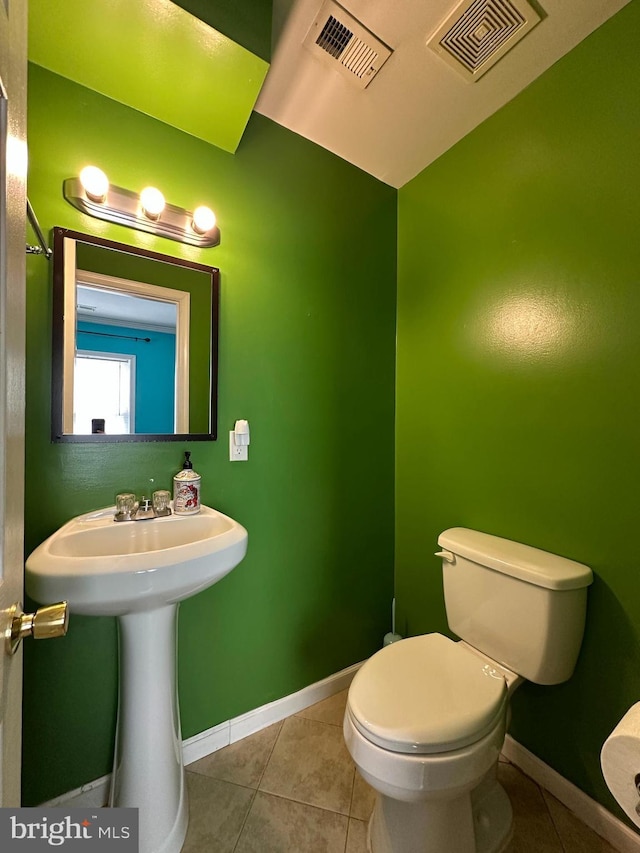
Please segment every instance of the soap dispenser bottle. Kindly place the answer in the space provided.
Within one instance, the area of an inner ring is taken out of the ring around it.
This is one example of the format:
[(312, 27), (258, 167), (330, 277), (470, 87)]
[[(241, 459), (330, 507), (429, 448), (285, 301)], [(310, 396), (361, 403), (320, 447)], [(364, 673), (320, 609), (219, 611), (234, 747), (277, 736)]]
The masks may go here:
[(200, 498), (201, 476), (194, 471), (192, 462), (190, 460), (191, 453), (185, 450), (185, 459), (182, 470), (177, 473), (173, 479), (173, 505), (174, 513), (180, 515), (194, 514), (200, 512), (201, 507)]

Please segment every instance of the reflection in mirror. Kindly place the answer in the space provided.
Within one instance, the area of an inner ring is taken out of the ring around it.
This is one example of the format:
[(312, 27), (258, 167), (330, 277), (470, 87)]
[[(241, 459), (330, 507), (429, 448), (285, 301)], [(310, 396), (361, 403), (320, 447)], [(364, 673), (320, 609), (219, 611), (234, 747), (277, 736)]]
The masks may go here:
[(218, 297), (218, 271), (214, 268), (56, 227), (54, 233), (53, 439), (57, 441), (117, 441), (209, 439), (216, 438), (216, 400)]
[[(81, 435), (89, 433), (189, 433), (189, 293), (78, 270), (76, 274), (75, 330), (69, 325), (69, 340), (65, 350), (74, 361), (64, 367), (73, 376), (72, 391), (63, 399), (63, 431)], [(136, 406), (136, 389), (142, 390), (140, 405)]]

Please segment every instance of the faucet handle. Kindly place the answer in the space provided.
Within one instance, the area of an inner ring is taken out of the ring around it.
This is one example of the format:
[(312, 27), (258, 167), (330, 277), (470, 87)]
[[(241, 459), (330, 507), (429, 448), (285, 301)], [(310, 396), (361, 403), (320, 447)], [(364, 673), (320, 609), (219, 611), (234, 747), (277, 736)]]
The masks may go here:
[(169, 490), (157, 490), (153, 492), (153, 509), (156, 516), (162, 517), (171, 515), (170, 500), (171, 496)]
[(135, 514), (137, 507), (137, 505), (134, 493), (124, 493), (116, 495), (116, 504), (115, 521), (122, 521), (131, 520)]

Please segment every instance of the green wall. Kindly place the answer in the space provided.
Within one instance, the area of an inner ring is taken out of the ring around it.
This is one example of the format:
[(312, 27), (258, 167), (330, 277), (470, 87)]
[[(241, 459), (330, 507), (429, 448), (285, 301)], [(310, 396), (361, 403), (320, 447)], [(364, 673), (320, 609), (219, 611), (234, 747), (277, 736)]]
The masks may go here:
[[(219, 441), (192, 443), (194, 467), (203, 475), (202, 499), (247, 526), (250, 551), (238, 568), (217, 585), (181, 605), (179, 664), (180, 703), (185, 738), (301, 688), (372, 654), (389, 626), (393, 565), (393, 465), (397, 192), (334, 156), (254, 113), (234, 156), (33, 65), (29, 81), (30, 199), (45, 231), (56, 225), (93, 233), (220, 267), (221, 275)], [(73, 616), (66, 639), (25, 648), (24, 805), (36, 804), (110, 772), (116, 701), (116, 629), (114, 620)], [(41, 257), (28, 258), (26, 526), (27, 553), (72, 515), (112, 503), (116, 491), (145, 488), (150, 478), (167, 489), (183, 458), (182, 443), (76, 446), (50, 443), (51, 287), (47, 262)], [(135, 188), (149, 182), (160, 186), (169, 202), (189, 208), (197, 198), (215, 209), (223, 238), (219, 248), (200, 250), (88, 218), (62, 200), (62, 182), (90, 161), (101, 166), (119, 186)], [(249, 418), (252, 438), (249, 463), (229, 463), (227, 433), (237, 418)], [(358, 217), (346, 201), (358, 197)]]
[(399, 192), (398, 343), (396, 449), (396, 588), (399, 631), (413, 633), (446, 629), (438, 559), (432, 556), (440, 530), (459, 524), (517, 540), (587, 563), (594, 570), (585, 640), (576, 674), (568, 684), (551, 688), (525, 684), (514, 697), (511, 733), (534, 753), (603, 804), (620, 814), (601, 777), (598, 758), (603, 741), (626, 710), (640, 698), (640, 622), (639, 563), (637, 542), (640, 470), (640, 242), (638, 54), (640, 3), (632, 3)]
[(137, 0), (133, 3), (103, 0), (31, 0), (29, 7), (29, 61), (229, 152), (236, 151), (268, 71), (268, 63), (225, 35), (207, 26), (170, 0)]
[(272, 0), (243, 0), (242, 4), (234, 0), (218, 0), (214, 3), (209, 0), (174, 0), (175, 3), (256, 55), (268, 62), (271, 58)]

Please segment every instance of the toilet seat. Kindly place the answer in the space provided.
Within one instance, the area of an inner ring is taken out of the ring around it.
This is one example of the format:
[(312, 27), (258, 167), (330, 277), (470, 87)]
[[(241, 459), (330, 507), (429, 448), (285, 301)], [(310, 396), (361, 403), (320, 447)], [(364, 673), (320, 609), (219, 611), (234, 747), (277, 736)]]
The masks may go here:
[(350, 687), (347, 710), (355, 726), (366, 739), (383, 748), (395, 752), (421, 754), (450, 752), (479, 740), (496, 726), (507, 705), (507, 685), (504, 677), (480, 657), (443, 635), (433, 633), (403, 640), (386, 647), (371, 657), (357, 673)]

